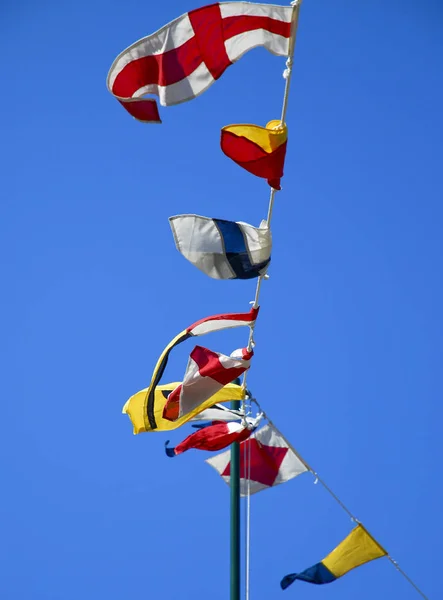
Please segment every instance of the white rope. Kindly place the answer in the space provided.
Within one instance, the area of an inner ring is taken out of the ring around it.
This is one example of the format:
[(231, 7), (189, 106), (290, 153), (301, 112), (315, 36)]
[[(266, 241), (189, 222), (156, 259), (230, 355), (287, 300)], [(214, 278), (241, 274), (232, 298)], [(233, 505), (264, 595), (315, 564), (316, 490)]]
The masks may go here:
[[(281, 116), (281, 123), (284, 125), (286, 117), (292, 72), (293, 57), (295, 48), (297, 27), (298, 27), (298, 19), (301, 0), (297, 0), (291, 3), (293, 7), (293, 15), (291, 27), (291, 36), (289, 41), (288, 56), (286, 63), (286, 69), (283, 75), (285, 79), (285, 86), (284, 93)], [(268, 207), (267, 217), (266, 221), (269, 229), (271, 223), (276, 190), (271, 188)], [(270, 276), (266, 274), (259, 277), (257, 282), (254, 301), (252, 302), (254, 308), (258, 307), (262, 281)], [(250, 351), (254, 345), (254, 325), (250, 329), (247, 349)], [(246, 371), (243, 377), (243, 387), (246, 388)]]
[(422, 597), (425, 600), (429, 600), (428, 598), (420, 589), (409, 577), (400, 567), (398, 563), (388, 554), (387, 558), (388, 558), (391, 563), (393, 564), (396, 569), (410, 584)]
[[(286, 68), (283, 74), (285, 81), (285, 85), (281, 116), (281, 125), (285, 124), (288, 102), (290, 85), (292, 73), (292, 68), (298, 22), (299, 9), (301, 4), (301, 0), (296, 0), (290, 4), (293, 6), (293, 12), (291, 26), (291, 32), (288, 50), (288, 57), (286, 63)], [(247, 469), (247, 486), (246, 509), (246, 523), (245, 562), (245, 600), (249, 600), (250, 594), (250, 444), (248, 444)], [(271, 188), (268, 207), (267, 218), (267, 227), (269, 228), (271, 224), (275, 195), (277, 190)], [(262, 282), (264, 279), (268, 279), (269, 275), (265, 274), (258, 278), (256, 288), (254, 301), (252, 302), (253, 308), (258, 308)], [(247, 349), (251, 351), (255, 345), (254, 340), (254, 325), (250, 327)], [(247, 371), (243, 374), (242, 388), (246, 391)], [(246, 408), (245, 400), (242, 407)]]
[[(286, 68), (283, 75), (286, 82), (285, 86), (281, 118), (281, 124), (284, 125), (287, 112), (289, 93), (292, 74), (293, 58), (295, 47), (300, 5), (302, 0), (295, 0), (290, 4), (294, 7)], [(250, 445), (247, 445), (249, 454), (247, 458), (247, 493), (246, 516), (246, 556), (245, 599), (249, 600), (250, 583)], [(312, 474), (315, 478), (314, 484), (319, 482), (354, 523), (360, 522), (319, 475), (300, 455), (289, 441), (278, 430), (285, 443)], [(396, 569), (425, 600), (430, 600), (401, 568), (397, 562), (387, 553), (387, 558)], [(270, 228), (276, 190), (271, 187), (267, 218), (267, 224)], [(252, 303), (254, 308), (258, 307), (262, 281), (268, 278), (266, 274), (258, 278), (254, 300)], [(254, 326), (251, 325), (248, 342), (248, 351), (254, 347)], [(271, 426), (276, 427), (262, 409), (256, 399), (251, 400), (257, 404), (258, 408)], [(243, 376), (242, 388), (246, 391), (247, 370)]]
[(245, 600), (249, 600), (250, 590), (250, 513), (251, 509), (250, 504), (250, 473), (251, 467), (250, 463), (251, 449), (251, 444), (245, 444), (245, 452), (247, 453), (246, 462), (247, 467), (246, 471), (247, 483), (246, 506), (246, 529), (245, 533), (246, 537), (245, 546)]
[(288, 56), (286, 63), (286, 69), (283, 74), (286, 81), (281, 117), (282, 124), (284, 124), (286, 116), (288, 103), (289, 94), (292, 72), (293, 59), (296, 41), (296, 36), (298, 25), (299, 11), (302, 0), (296, 0), (290, 3), (293, 7), (293, 17), (291, 25), (291, 35), (289, 43)]
[[(255, 402), (259, 410), (263, 415), (271, 426), (275, 428), (289, 448), (312, 474), (316, 478), (315, 483), (319, 482), (323, 487), (351, 519), (354, 523), (359, 524), (360, 522), (326, 483), (312, 467), (305, 461), (294, 447), (275, 425), (262, 408), (257, 400), (253, 397), (252, 401)], [(396, 569), (410, 584), (422, 597), (425, 600), (430, 600), (423, 592), (401, 568), (397, 562), (388, 553), (386, 557)], [(367, 528), (365, 528), (371, 537), (374, 537), (368, 532)]]

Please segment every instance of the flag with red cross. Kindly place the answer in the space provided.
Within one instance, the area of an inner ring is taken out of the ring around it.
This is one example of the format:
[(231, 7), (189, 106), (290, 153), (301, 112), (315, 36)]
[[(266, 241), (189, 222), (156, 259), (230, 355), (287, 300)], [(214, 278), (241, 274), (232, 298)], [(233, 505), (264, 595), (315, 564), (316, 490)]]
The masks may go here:
[[(281, 484), (307, 471), (307, 467), (288, 446), (279, 432), (272, 426), (268, 424), (245, 441), (240, 444), (240, 490), (241, 496), (247, 496), (249, 478), (250, 494)], [(228, 450), (205, 461), (215, 469), (229, 485), (231, 468), (230, 461), (230, 451)]]
[(288, 56), (293, 7), (245, 2), (222, 2), (192, 10), (169, 23), (153, 34), (139, 40), (123, 51), (115, 60), (110, 69), (107, 80), (108, 89), (132, 116), (143, 122), (161, 123), (156, 100), (143, 98), (147, 94), (156, 94), (162, 106), (171, 106), (193, 99), (209, 88), (224, 72), (229, 66), (238, 60), (248, 51), (261, 45), (276, 56)]

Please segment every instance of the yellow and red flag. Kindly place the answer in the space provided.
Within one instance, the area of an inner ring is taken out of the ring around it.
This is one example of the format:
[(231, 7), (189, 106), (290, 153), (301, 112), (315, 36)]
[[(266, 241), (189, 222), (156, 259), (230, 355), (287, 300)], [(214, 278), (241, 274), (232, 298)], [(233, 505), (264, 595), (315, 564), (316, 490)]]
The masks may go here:
[(265, 127), (249, 124), (228, 125), (221, 130), (221, 148), (224, 153), (235, 162), (249, 172), (259, 177), (265, 178), (273, 189), (280, 190), (280, 180), (283, 175), (283, 170), (286, 152), (287, 140), (287, 127), (280, 120), (272, 120)]

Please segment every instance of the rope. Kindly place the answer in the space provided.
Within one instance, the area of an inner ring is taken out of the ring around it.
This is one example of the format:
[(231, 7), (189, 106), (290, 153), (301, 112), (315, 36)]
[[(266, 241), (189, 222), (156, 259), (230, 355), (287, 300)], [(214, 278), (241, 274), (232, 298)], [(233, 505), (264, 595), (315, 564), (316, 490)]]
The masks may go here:
[(398, 563), (388, 554), (387, 557), (388, 559), (393, 565), (396, 569), (409, 583), (422, 597), (425, 600), (429, 600), (429, 599), (421, 590), (411, 579), (400, 567)]
[[(292, 68), (298, 22), (299, 11), (301, 0), (296, 0), (290, 4), (293, 6), (293, 11), (291, 27), (291, 33), (288, 50), (288, 57), (286, 63), (286, 68), (283, 74), (285, 81), (285, 85), (281, 116), (281, 123), (284, 125), (287, 111), (290, 85), (292, 73)], [(250, 445), (247, 445), (248, 450), (247, 463), (247, 487), (246, 510), (245, 573), (245, 600), (249, 600), (250, 594)], [(254, 301), (252, 302), (253, 308), (258, 308), (262, 282), (264, 279), (268, 279), (269, 275), (265, 274), (258, 278), (256, 288)], [(267, 218), (267, 227), (270, 227), (272, 216), (276, 190), (271, 188), (268, 207)], [(247, 349), (251, 351), (254, 346), (254, 326), (250, 327)], [(246, 370), (243, 375), (242, 388), (246, 391), (247, 374)], [(246, 403), (244, 400), (242, 406), (246, 409)], [(251, 402), (249, 399), (249, 407), (251, 407)]]
[(283, 75), (286, 81), (281, 117), (282, 124), (284, 123), (286, 117), (292, 71), (293, 59), (296, 41), (296, 36), (298, 25), (299, 11), (302, 0), (294, 0), (291, 4), (293, 7), (293, 17), (291, 27), (291, 35), (289, 45), (288, 57), (286, 63), (286, 69)]
[[(315, 483), (319, 482), (328, 493), (337, 503), (353, 522), (359, 524), (360, 522), (354, 515), (326, 483), (312, 467), (305, 461), (294, 447), (275, 425), (262, 408), (257, 400), (254, 397), (252, 400), (257, 406), (262, 413), (264, 418), (266, 418), (269, 424), (277, 430), (282, 438), (289, 448), (312, 474), (316, 478)], [(421, 596), (425, 600), (430, 600), (424, 593), (402, 569), (396, 561), (387, 553), (387, 558), (396, 569), (409, 583)], [(373, 537), (367, 529), (365, 528), (371, 537)]]
[[(285, 124), (292, 72), (293, 58), (295, 47), (300, 5), (302, 0), (294, 0), (291, 4), (294, 8), (286, 69), (283, 74), (286, 81), (281, 116), (281, 123)], [(315, 483), (319, 482), (328, 493), (349, 517), (354, 522), (358, 524), (360, 522), (319, 475), (301, 456), (283, 434), (278, 430), (282, 438), (291, 450), (315, 478)], [(248, 444), (249, 455), (247, 459), (248, 470), (247, 475), (246, 533), (246, 567), (245, 590), (245, 600), (249, 600), (250, 564), (250, 448)], [(402, 575), (424, 600), (430, 600), (406, 573), (402, 570), (397, 561), (387, 554), (388, 559), (398, 572)], [(271, 187), (267, 218), (267, 224), (270, 228), (276, 190)], [(258, 278), (253, 306), (257, 309), (263, 279), (267, 279), (268, 275), (264, 274)], [(252, 349), (254, 345), (254, 326), (250, 326), (248, 350)], [(272, 421), (263, 410), (256, 399), (252, 399), (267, 420), (270, 425), (277, 429)], [(247, 370), (243, 376), (242, 387), (246, 391)]]
[[(288, 51), (288, 57), (286, 63), (286, 69), (283, 75), (285, 79), (285, 86), (284, 93), (281, 116), (281, 123), (284, 124), (287, 111), (290, 86), (292, 74), (293, 55), (294, 55), (299, 12), (301, 0), (296, 0), (290, 4), (293, 6), (293, 16), (291, 26), (291, 34)], [(276, 191), (278, 191), (271, 187), (268, 208), (267, 219), (266, 219), (268, 228), (270, 227)], [(267, 279), (268, 275), (264, 274), (258, 278), (253, 305), (257, 309), (261, 290), (261, 286), (263, 279)], [(254, 347), (254, 340), (253, 335), (255, 327), (251, 325), (248, 342), (248, 352)], [(246, 389), (246, 371), (243, 376), (243, 388)]]
[(245, 452), (247, 452), (246, 465), (247, 463), (247, 485), (246, 508), (246, 529), (245, 533), (246, 537), (245, 546), (245, 600), (249, 600), (250, 594), (250, 515), (251, 511), (250, 502), (250, 472), (251, 466), (250, 464), (251, 448), (250, 444), (245, 444)]

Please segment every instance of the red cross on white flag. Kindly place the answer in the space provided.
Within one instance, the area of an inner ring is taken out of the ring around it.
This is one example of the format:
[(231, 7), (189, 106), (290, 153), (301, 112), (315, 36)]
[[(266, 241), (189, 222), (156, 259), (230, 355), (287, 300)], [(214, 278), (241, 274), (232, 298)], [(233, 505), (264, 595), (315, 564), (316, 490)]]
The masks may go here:
[[(240, 489), (242, 497), (247, 494), (247, 486), (248, 474), (250, 481), (250, 494), (254, 493), (283, 483), (309, 470), (304, 464), (288, 446), (278, 431), (272, 425), (267, 425), (240, 444)], [(216, 470), (229, 485), (230, 479), (230, 449), (205, 461)]]
[(147, 94), (157, 94), (161, 105), (170, 106), (190, 100), (204, 92), (223, 74), (226, 69), (252, 48), (262, 46), (277, 56), (288, 56), (293, 7), (289, 7), (245, 2), (225, 2), (210, 5), (189, 12), (169, 23), (153, 34), (139, 40), (123, 51), (115, 60), (110, 69), (107, 80), (108, 89), (121, 103), (132, 116), (143, 122), (161, 122), (156, 100), (141, 98)]

